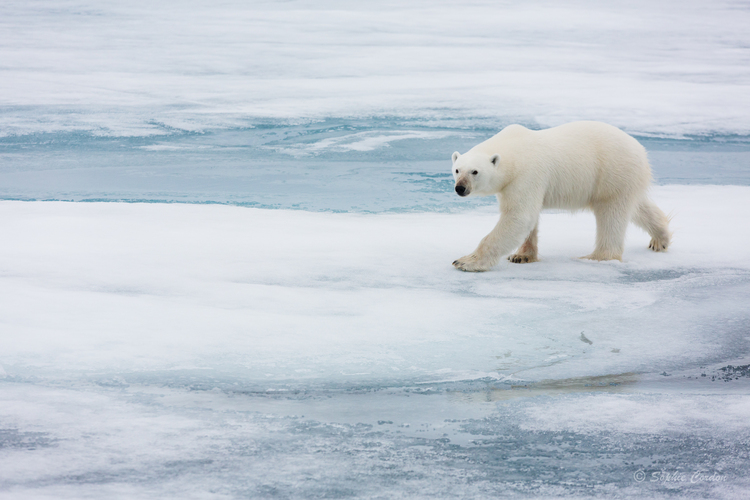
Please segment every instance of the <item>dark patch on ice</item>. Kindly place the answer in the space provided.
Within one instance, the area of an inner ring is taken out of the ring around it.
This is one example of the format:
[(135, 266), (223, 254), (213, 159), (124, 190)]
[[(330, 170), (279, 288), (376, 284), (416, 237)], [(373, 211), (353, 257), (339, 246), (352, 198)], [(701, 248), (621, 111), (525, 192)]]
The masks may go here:
[[(118, 466), (112, 463), (109, 468), (101, 467), (88, 470), (84, 470), (79, 473), (54, 476), (48, 476), (43, 479), (34, 482), (34, 487), (53, 487), (57, 485), (106, 484), (118, 483), (123, 484), (157, 484), (185, 476), (205, 475), (210, 476), (218, 473), (214, 459), (192, 459), (145, 463), (140, 466)], [(0, 481), (0, 491), (6, 486), (22, 484), (8, 481), (4, 484)]]
[(122, 377), (118, 376), (114, 376), (112, 377), (93, 380), (95, 381), (93, 382), (102, 387), (113, 388), (126, 388), (130, 386)]
[(729, 365), (719, 369), (720, 374), (718, 376), (719, 379), (726, 381), (732, 380), (736, 380), (742, 378), (750, 378), (750, 365), (737, 366)]
[(183, 468), (201, 466), (213, 464), (214, 460), (210, 459), (199, 459), (197, 460), (182, 460), (168, 461), (164, 463), (164, 467), (176, 468), (174, 467)]
[(623, 275), (620, 281), (641, 283), (642, 282), (665, 281), (678, 279), (686, 275), (700, 273), (700, 270), (690, 269), (653, 269), (649, 270), (633, 269), (627, 269), (622, 271), (621, 271)]
[(9, 448), (32, 450), (54, 446), (56, 445), (57, 439), (51, 438), (48, 433), (38, 432), (20, 432), (16, 429), (10, 428), (0, 428), (0, 449)]

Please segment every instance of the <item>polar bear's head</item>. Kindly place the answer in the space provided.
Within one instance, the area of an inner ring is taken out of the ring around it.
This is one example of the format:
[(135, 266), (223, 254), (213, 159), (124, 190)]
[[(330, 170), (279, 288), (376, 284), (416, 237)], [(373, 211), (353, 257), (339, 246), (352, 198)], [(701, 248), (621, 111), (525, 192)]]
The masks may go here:
[(497, 192), (496, 186), (498, 185), (499, 177), (500, 156), (496, 154), (491, 156), (480, 152), (471, 151), (463, 155), (456, 151), (452, 156), (453, 165), (452, 170), (455, 181), (455, 190), (458, 195), (463, 197), (472, 195), (479, 196), (495, 195)]

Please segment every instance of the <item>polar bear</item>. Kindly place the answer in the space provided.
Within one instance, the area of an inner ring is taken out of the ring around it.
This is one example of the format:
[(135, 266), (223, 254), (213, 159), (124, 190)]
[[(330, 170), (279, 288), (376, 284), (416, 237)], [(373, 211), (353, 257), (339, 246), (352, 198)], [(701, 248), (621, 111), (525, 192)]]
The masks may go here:
[(651, 180), (651, 172), (644, 147), (634, 138), (615, 127), (601, 122), (584, 121), (571, 123), (544, 130), (532, 131), (520, 125), (510, 125), (493, 137), (479, 144), (464, 154), (455, 151), (452, 156), (456, 193), (461, 197), (497, 195), (501, 216), (496, 226), (480, 243), (474, 252), (453, 262), (454, 267), (464, 271), (487, 271), (502, 258), (517, 249), (508, 259), (516, 264), (538, 261), (537, 239), (538, 223), (541, 209), (593, 210), (597, 222), (596, 245), (593, 253), (583, 258), (597, 260), (622, 259), (627, 222), (632, 221), (652, 237), (649, 248), (657, 252), (666, 251), (670, 243), (668, 217), (648, 198), (647, 193)]

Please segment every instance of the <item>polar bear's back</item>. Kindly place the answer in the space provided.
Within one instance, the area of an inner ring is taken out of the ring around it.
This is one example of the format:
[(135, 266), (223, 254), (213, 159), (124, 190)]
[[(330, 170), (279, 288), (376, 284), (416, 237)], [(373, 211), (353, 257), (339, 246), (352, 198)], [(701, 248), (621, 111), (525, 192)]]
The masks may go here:
[(651, 173), (645, 149), (637, 140), (614, 126), (599, 122), (580, 121), (538, 131), (531, 131), (519, 125), (509, 126), (492, 138), (477, 146), (486, 152), (498, 153), (507, 160), (509, 168), (519, 173), (521, 179), (532, 179), (544, 192), (544, 208), (582, 208), (597, 202), (619, 197), (634, 199), (647, 189), (651, 181)]

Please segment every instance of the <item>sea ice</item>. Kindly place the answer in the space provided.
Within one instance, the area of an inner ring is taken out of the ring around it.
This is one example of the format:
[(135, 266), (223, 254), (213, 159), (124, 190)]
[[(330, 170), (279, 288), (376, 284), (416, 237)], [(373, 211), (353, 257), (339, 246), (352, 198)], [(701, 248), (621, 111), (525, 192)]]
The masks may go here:
[[(743, 498), (747, 495), (750, 340), (747, 303), (750, 292), (748, 201), (750, 185), (748, 29), (750, 10), (735, 2), (525, 3), (402, 1), (368, 5), (325, 1), (207, 3), (65, 0), (26, 2), (0, 3), (0, 420), (0, 496), (11, 498), (541, 498)], [(578, 119), (605, 120), (635, 135), (648, 148), (657, 183), (653, 199), (673, 217), (674, 243), (664, 255), (647, 250), (648, 236), (631, 227), (623, 262), (578, 261), (593, 248), (595, 222), (590, 214), (544, 213), (541, 222), (539, 264), (501, 264), (490, 273), (465, 275), (450, 266), (497, 222), (493, 200), (463, 200), (451, 195), (448, 159), (514, 122), (540, 128)], [(64, 203), (60, 200), (164, 202), (160, 203)]]
[[(0, 201), (0, 329), (0, 361), (6, 374), (0, 385), (0, 491), (14, 498), (57, 497), (195, 498), (348, 496), (369, 497), (525, 496), (654, 497), (676, 492), (730, 499), (747, 489), (745, 447), (749, 436), (746, 370), (726, 370), (727, 363), (748, 364), (749, 235), (744, 215), (750, 188), (726, 186), (666, 186), (653, 189), (654, 200), (673, 215), (674, 244), (665, 255), (648, 251), (648, 236), (633, 227), (622, 263), (578, 261), (593, 246), (594, 222), (590, 214), (545, 213), (541, 218), (540, 263), (521, 265), (504, 262), (490, 273), (466, 275), (450, 267), (451, 260), (470, 249), (498, 218), (489, 208), (460, 213), (336, 214), (207, 205), (33, 202)], [(650, 482), (655, 474), (691, 474), (706, 470), (721, 482)], [(648, 474), (649, 481), (638, 483), (636, 473)]]
[(637, 133), (677, 136), (688, 134), (746, 134), (750, 133), (749, 102), (750, 67), (747, 63), (747, 29), (750, 12), (735, 2), (636, 2), (609, 4), (587, 0), (558, 4), (546, 2), (504, 3), (489, 1), (462, 3), (416, 1), (353, 5), (332, 1), (190, 3), (170, 2), (57, 1), (51, 2), (4, 1), (0, 9), (3, 27), (0, 31), (0, 134), (5, 135), (84, 130), (99, 135), (133, 136), (242, 127), (258, 116), (288, 119), (396, 115), (442, 120), (461, 116), (472, 127), (480, 116), (498, 125), (516, 121), (546, 127), (578, 119), (599, 119)]
[(393, 385), (512, 377), (531, 380), (677, 369), (725, 358), (730, 352), (744, 353), (748, 340), (744, 327), (749, 268), (744, 203), (748, 187), (667, 186), (654, 189), (656, 202), (673, 215), (674, 249), (662, 256), (646, 249), (647, 236), (632, 226), (623, 263), (580, 261), (593, 244), (595, 225), (591, 214), (545, 213), (541, 219), (540, 263), (532, 265), (501, 264), (489, 274), (463, 274), (449, 266), (454, 257), (467, 253), (498, 219), (493, 209), (464, 213), (338, 214), (196, 205), (2, 202), (0, 224), (6, 242), (0, 250), (0, 312), (6, 332), (0, 341), (1, 362), (8, 373), (68, 373), (75, 377), (91, 372), (128, 372), (204, 370), (265, 390), (320, 383)]

